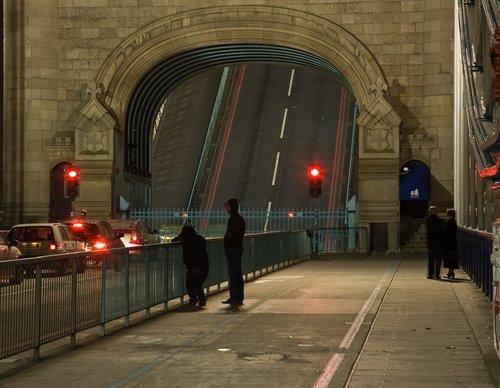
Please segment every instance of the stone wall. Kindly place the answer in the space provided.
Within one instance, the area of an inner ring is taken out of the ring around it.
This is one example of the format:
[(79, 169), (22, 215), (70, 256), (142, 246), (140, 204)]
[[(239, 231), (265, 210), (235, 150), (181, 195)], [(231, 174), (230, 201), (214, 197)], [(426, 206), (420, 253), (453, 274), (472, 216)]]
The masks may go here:
[[(44, 219), (49, 201), (48, 179), (51, 169), (57, 162), (74, 158), (74, 128), (81, 110), (90, 100), (87, 91), (111, 55), (123, 49), (124, 41), (139, 30), (182, 12), (197, 12), (201, 16), (205, 7), (223, 7), (234, 5), (249, 5), (248, 1), (188, 0), (169, 2), (150, 0), (93, 0), (80, 3), (72, 0), (25, 0), (22, 5), (8, 4), (6, 13), (8, 29), (16, 38), (6, 54), (10, 88), (6, 95), (8, 109), (4, 158), (9, 162), (4, 169), (4, 209), (14, 221)], [(418, 159), (428, 164), (434, 177), (432, 200), (447, 207), (452, 201), (453, 177), (453, 119), (452, 115), (453, 61), (453, 3), (445, 0), (367, 1), (275, 1), (258, 1), (263, 6), (287, 8), (318, 16), (338, 25), (355, 36), (377, 61), (387, 81), (387, 92), (385, 96), (401, 118), (399, 166), (410, 159)], [(99, 206), (112, 212), (111, 199), (102, 201)], [(96, 174), (104, 183), (112, 178), (110, 172)], [(300, 39), (302, 25), (289, 40)], [(311, 49), (319, 50), (323, 42), (318, 40)], [(145, 70), (150, 64), (138, 57)], [(365, 197), (377, 195), (375, 191), (364, 193)], [(261, 36), (271, 39), (270, 32), (263, 32)], [(229, 39), (227, 29), (221, 39)], [(87, 207), (87, 203), (77, 203), (77, 207)], [(137, 45), (148, 44), (138, 38)], [(185, 24), (186, 30), (197, 27)], [(230, 39), (239, 39), (237, 32)], [(187, 33), (184, 38), (189, 43), (190, 37)], [(189, 23), (189, 18), (179, 23)], [(243, 17), (240, 25), (246, 25)], [(375, 190), (373, 185), (366, 190)]]

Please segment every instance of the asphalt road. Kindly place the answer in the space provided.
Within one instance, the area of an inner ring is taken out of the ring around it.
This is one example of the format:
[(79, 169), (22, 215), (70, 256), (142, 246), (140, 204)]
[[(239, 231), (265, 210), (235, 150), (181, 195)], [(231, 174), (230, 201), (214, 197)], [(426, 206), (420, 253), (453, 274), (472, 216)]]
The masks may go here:
[(307, 165), (318, 162), (324, 169), (323, 195), (319, 198), (319, 207), (331, 210), (344, 206), (351, 141), (353, 103), (349, 93), (336, 81), (319, 72), (304, 68), (273, 64), (243, 64), (229, 68), (225, 77), (220, 67), (198, 75), (181, 85), (169, 95), (162, 120), (153, 143), (153, 208), (184, 208), (195, 203), (202, 209), (222, 208), (228, 198), (237, 197), (245, 208), (274, 209), (312, 208), (317, 203), (308, 196)]

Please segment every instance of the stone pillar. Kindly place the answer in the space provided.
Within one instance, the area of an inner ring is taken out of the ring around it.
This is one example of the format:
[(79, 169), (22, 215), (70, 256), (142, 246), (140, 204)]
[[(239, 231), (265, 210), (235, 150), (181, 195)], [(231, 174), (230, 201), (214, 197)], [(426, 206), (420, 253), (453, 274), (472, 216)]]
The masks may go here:
[(75, 203), (76, 214), (82, 209), (87, 210), (88, 218), (111, 218), (114, 212), (113, 203), (114, 153), (114, 135), (116, 122), (105, 107), (98, 101), (97, 96), (101, 91), (92, 84), (87, 90), (90, 99), (83, 108), (75, 123), (75, 163), (80, 169), (80, 194)]
[[(377, 245), (385, 247), (388, 252), (397, 252), (399, 248), (399, 127), (402, 120), (382, 94), (388, 89), (380, 81), (379, 85), (373, 85), (372, 90), (377, 97), (362, 111), (358, 120), (359, 130), (359, 186), (360, 224), (368, 230), (383, 230), (380, 235), (388, 240), (384, 242), (376, 241)], [(379, 237), (370, 235), (369, 240)], [(373, 241), (369, 246), (374, 246)]]
[(50, 145), (49, 138), (57, 131), (58, 123), (58, 0), (46, 0), (42, 2), (34, 0), (4, 2), (4, 17), (6, 36), (4, 43), (4, 86), (3, 161), (2, 199), (5, 215), (5, 223), (24, 221), (47, 221), (49, 212), (49, 183), (50, 171), (54, 163), (49, 160), (49, 153), (46, 147)]

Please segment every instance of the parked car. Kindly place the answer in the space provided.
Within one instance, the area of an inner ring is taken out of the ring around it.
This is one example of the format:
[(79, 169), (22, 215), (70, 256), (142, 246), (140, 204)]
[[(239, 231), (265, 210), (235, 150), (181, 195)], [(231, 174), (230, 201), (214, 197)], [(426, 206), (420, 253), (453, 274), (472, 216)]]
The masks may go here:
[(135, 220), (131, 219), (113, 219), (108, 221), (114, 230), (118, 233), (124, 234), (121, 239), (126, 247), (131, 247), (144, 245), (157, 244), (161, 243), (161, 239), (156, 229), (152, 230), (150, 226), (144, 221), (139, 219)]
[[(0, 261), (13, 261), (21, 258), (22, 256), (21, 251), (17, 247), (17, 241), (10, 242), (4, 234), (0, 234)], [(10, 266), (8, 267), (1, 267), (0, 272), (0, 280), (5, 281), (12, 285), (19, 284), (23, 281), (24, 277), (24, 268), (21, 266)]]
[[(107, 221), (99, 220), (76, 219), (74, 220), (66, 221), (65, 223), (75, 235), (77, 239), (83, 243), (86, 251), (98, 251), (108, 255), (108, 249), (121, 248), (125, 246), (121, 239), (123, 235), (115, 231)], [(110, 257), (116, 272), (122, 271), (123, 261), (120, 254), (111, 254)], [(98, 264), (95, 260), (89, 258), (88, 265), (93, 265)]]
[[(55, 254), (68, 253), (83, 251), (83, 246), (67, 226), (61, 223), (32, 223), (28, 224), (22, 224), (14, 225), (10, 230), (7, 236), (8, 241), (17, 241), (17, 246), (24, 258), (43, 256)], [(55, 269), (61, 275), (66, 273), (70, 265), (70, 260), (61, 260), (56, 262), (45, 262), (43, 268)], [(78, 263), (78, 272), (85, 272), (85, 266), (84, 259), (82, 257), (82, 261)], [(30, 276), (34, 274), (35, 267), (25, 268)]]

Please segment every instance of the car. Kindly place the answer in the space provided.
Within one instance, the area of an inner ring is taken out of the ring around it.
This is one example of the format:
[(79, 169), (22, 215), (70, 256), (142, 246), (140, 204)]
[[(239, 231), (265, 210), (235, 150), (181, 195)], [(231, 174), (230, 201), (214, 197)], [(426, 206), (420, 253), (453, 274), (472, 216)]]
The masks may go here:
[[(17, 241), (9, 241), (5, 235), (0, 234), (0, 261), (14, 261), (22, 258), (22, 253), (17, 247)], [(7, 267), (0, 267), (0, 280), (5, 281), (12, 285), (19, 284), (24, 280), (24, 268), (21, 266), (9, 266)]]
[[(82, 242), (86, 251), (99, 252), (105, 253), (110, 249), (126, 247), (120, 238), (124, 235), (116, 232), (107, 221), (101, 220), (79, 219), (74, 219), (64, 222), (74, 234), (78, 240)], [(122, 255), (118, 254), (111, 254), (111, 260), (116, 272), (121, 272), (123, 264)], [(87, 261), (87, 265), (95, 265), (99, 263), (92, 258), (88, 258)]]
[(156, 229), (152, 230), (150, 226), (145, 221), (138, 219), (112, 219), (108, 221), (114, 230), (118, 233), (123, 234), (122, 240), (126, 247), (132, 247), (144, 245), (157, 244), (161, 243), (161, 239)]
[[(75, 236), (67, 226), (61, 223), (28, 223), (14, 225), (7, 234), (7, 240), (12, 242), (15, 241), (19, 250), (24, 258), (43, 256), (49, 255), (84, 251), (83, 245), (77, 240)], [(55, 269), (60, 275), (65, 274), (70, 267), (70, 260), (61, 260), (55, 264), (50, 262), (44, 263), (44, 268)], [(78, 273), (85, 272), (85, 267), (83, 259), (78, 264)], [(35, 271), (35, 267), (28, 267), (26, 271), (30, 277)]]

